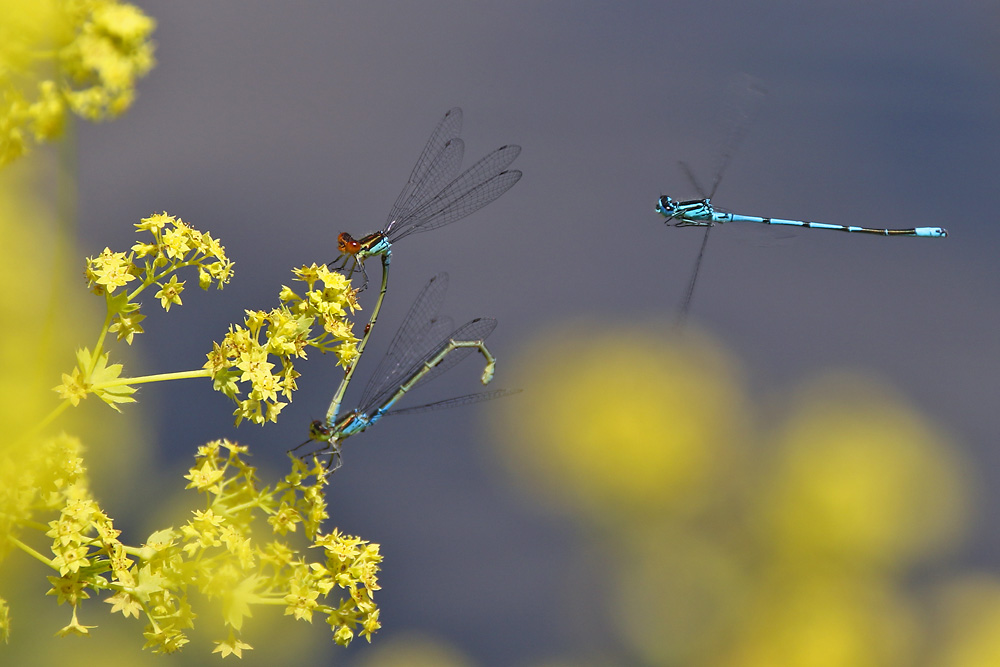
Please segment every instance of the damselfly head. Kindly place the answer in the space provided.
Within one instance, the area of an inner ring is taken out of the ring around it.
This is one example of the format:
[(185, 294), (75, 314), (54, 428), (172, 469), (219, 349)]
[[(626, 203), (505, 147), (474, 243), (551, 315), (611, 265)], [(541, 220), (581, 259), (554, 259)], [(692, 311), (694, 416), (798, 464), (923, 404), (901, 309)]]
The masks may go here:
[(338, 235), (338, 249), (341, 254), (347, 254), (354, 255), (358, 253), (361, 248), (361, 243), (352, 237), (349, 233), (343, 232)]
[(311, 422), (309, 429), (309, 439), (315, 441), (329, 441), (331, 434), (331, 430), (325, 425), (323, 421), (315, 420)]
[(668, 218), (672, 217), (676, 210), (676, 203), (668, 196), (665, 195), (660, 197), (656, 206), (656, 211)]

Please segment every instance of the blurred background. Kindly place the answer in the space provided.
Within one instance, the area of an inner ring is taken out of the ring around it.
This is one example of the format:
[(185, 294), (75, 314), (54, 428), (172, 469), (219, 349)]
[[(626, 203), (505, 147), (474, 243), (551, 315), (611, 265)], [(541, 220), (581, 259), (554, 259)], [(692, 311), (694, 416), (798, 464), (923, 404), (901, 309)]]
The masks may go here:
[[(997, 446), (1000, 302), (996, 264), (1000, 109), (1000, 10), (988, 3), (640, 2), (201, 2), (135, 3), (156, 20), (157, 66), (139, 85), (134, 107), (112, 123), (76, 123), (73, 157), (47, 147), (1, 173), (8, 196), (36, 184), (36, 218), (6, 208), (8, 219), (41, 220), (52, 213), (58, 165), (70, 164), (75, 177), (76, 245), (66, 256), (53, 253), (43, 224), (31, 229), (40, 263), (65, 262), (80, 276), (84, 256), (132, 247), (139, 218), (164, 210), (223, 240), (237, 275), (221, 294), (190, 289), (169, 317), (147, 301), (145, 333), (130, 350), (113, 349), (138, 374), (195, 369), (245, 309), (270, 309), (294, 266), (336, 258), (336, 235), (378, 230), (432, 129), (450, 106), (463, 107), (467, 165), (504, 143), (521, 144), (522, 181), (501, 199), (453, 226), (408, 238), (394, 249), (389, 295), (345, 406), (351, 407), (411, 302), (430, 276), (448, 270), (452, 279), (445, 310), (459, 322), (484, 314), (500, 319), (489, 346), (499, 359), (495, 386), (523, 389), (517, 396), (465, 409), (388, 419), (345, 444), (344, 465), (330, 483), (331, 525), (383, 545), (382, 624), (372, 644), (334, 647), (326, 630), (274, 616), (251, 619), (262, 636), (243, 662), (362, 665), (1000, 665), (1000, 451)], [(143, 386), (124, 431), (88, 447), (120, 454), (90, 458), (96, 494), (133, 542), (180, 517), (179, 482), (197, 445), (224, 436), (248, 445), (266, 480), (286, 469), (285, 450), (305, 439), (310, 420), (321, 418), (341, 376), (333, 359), (313, 355), (278, 424), (232, 426), (232, 404), (203, 380)], [(658, 196), (698, 197), (677, 161), (708, 182), (735, 126), (747, 131), (713, 201), (732, 212), (880, 227), (944, 226), (948, 239), (891, 238), (729, 225), (714, 229), (687, 324), (675, 324), (703, 232), (671, 227), (653, 210)], [(135, 624), (111, 622), (100, 612), (98, 637), (49, 641), (66, 614), (48, 599), (16, 624), (8, 655), (39, 657), (40, 646), (70, 645), (79, 665), (135, 657), (140, 641)], [(416, 403), (475, 391), (480, 369), (471, 360), (419, 391)], [(210, 637), (196, 637), (180, 656), (141, 656), (152, 664), (206, 664)], [(748, 75), (768, 92), (745, 114), (739, 97)], [(66, 333), (67, 349), (93, 341), (90, 327)], [(80, 278), (70, 295), (98, 308)], [(9, 581), (1, 594), (15, 604), (18, 585)], [(135, 495), (158, 499), (153, 513)], [(360, 297), (370, 310), (375, 289)]]

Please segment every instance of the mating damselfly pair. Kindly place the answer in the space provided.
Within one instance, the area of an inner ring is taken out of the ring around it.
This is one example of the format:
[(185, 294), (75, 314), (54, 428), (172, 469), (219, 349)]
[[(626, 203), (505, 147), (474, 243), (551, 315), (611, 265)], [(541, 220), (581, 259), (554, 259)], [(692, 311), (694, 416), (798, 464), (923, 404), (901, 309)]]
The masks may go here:
[[(375, 325), (387, 291), (392, 244), (413, 233), (428, 231), (456, 222), (492, 202), (516, 184), (522, 172), (507, 169), (520, 152), (520, 146), (504, 144), (459, 174), (465, 143), (458, 137), (462, 122), (461, 108), (449, 109), (431, 135), (381, 230), (356, 239), (346, 231), (338, 235), (339, 258), (330, 265), (350, 277), (359, 270), (364, 278), (362, 289), (369, 283), (364, 261), (377, 255), (381, 259), (382, 271), (380, 290), (357, 350), (359, 360)], [(329, 451), (331, 469), (340, 465), (340, 441), (369, 427), (386, 415), (418, 412), (463, 405), (514, 393), (511, 389), (466, 395), (413, 408), (391, 409), (408, 391), (448, 370), (472, 352), (478, 351), (488, 362), (481, 379), (484, 385), (492, 380), (495, 359), (483, 342), (496, 326), (496, 320), (481, 317), (451, 331), (450, 321), (436, 316), (447, 284), (447, 274), (436, 275), (418, 296), (363, 393), (358, 408), (340, 417), (340, 406), (358, 363), (352, 364), (333, 397), (324, 420), (311, 423), (310, 439), (300, 446), (316, 441), (326, 444), (313, 454)]]

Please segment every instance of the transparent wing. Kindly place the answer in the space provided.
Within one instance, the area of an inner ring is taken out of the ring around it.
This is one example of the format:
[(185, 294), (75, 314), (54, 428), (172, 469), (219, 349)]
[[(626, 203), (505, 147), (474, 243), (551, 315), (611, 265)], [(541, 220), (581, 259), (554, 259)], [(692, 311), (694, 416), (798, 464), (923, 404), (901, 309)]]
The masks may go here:
[(523, 390), (517, 389), (503, 389), (486, 392), (476, 393), (452, 398), (414, 407), (391, 410), (384, 414), (388, 415), (415, 414), (462, 406), (520, 393)]
[(411, 389), (425, 383), (452, 368), (476, 349), (469, 347), (455, 348), (437, 365), (428, 371), (425, 366), (431, 359), (445, 349), (451, 341), (482, 341), (496, 328), (497, 320), (490, 318), (478, 318), (463, 325), (442, 338), (428, 339), (432, 344), (428, 346), (414, 346), (405, 359), (401, 359), (399, 365), (405, 369), (394, 376), (394, 382), (384, 384), (378, 392), (361, 403), (360, 410), (366, 414), (370, 414), (391, 399), (402, 384), (422, 374), (420, 378)]
[(453, 180), (458, 172), (464, 153), (464, 142), (459, 138), (454, 138), (447, 143), (430, 166), (425, 178), (417, 184), (406, 201), (393, 207), (383, 231), (387, 235), (398, 226), (399, 222), (411, 216), (413, 211), (422, 207), (440, 191), (444, 185)]
[(722, 106), (723, 123), (727, 130), (722, 147), (718, 154), (712, 171), (713, 176), (708, 195), (702, 193), (702, 197), (713, 198), (727, 169), (747, 134), (767, 92), (760, 80), (745, 73), (739, 76), (727, 86), (727, 99)]
[(394, 223), (391, 231), (387, 233), (390, 242), (394, 242), (414, 232), (431, 230), (461, 219), (493, 201), (512, 187), (521, 178), (521, 172), (516, 170), (505, 171), (521, 151), (518, 145), (506, 145), (487, 155), (445, 186), (434, 196)]
[[(680, 169), (702, 199), (711, 199), (715, 194), (729, 165), (748, 132), (753, 117), (766, 93), (760, 81), (748, 75), (742, 75), (731, 87), (736, 90), (729, 98), (725, 115), (729, 130), (714, 166), (711, 185), (707, 193), (688, 164), (683, 161), (679, 162)], [(690, 308), (712, 225), (705, 226), (704, 235), (679, 312), (679, 321), (684, 322)]]
[[(449, 280), (448, 273), (442, 272), (432, 278), (419, 294), (405, 316), (402, 323), (389, 345), (387, 351), (363, 391), (360, 404), (367, 405), (372, 397), (381, 393), (387, 388), (393, 389), (402, 383), (395, 380), (411, 365), (415, 347), (419, 355), (427, 346), (421, 344), (438, 322), (437, 314), (444, 299)], [(447, 320), (445, 326), (450, 326), (450, 320)]]
[(448, 111), (432, 133), (417, 161), (406, 184), (398, 197), (388, 217), (389, 224), (401, 217), (408, 211), (415, 207), (415, 194), (426, 187), (427, 181), (439, 178), (446, 182), (447, 178), (453, 178), (461, 161), (462, 145), (458, 140), (458, 162), (452, 165), (453, 171), (442, 176), (441, 171), (445, 166), (442, 155), (448, 152), (449, 143), (456, 139), (460, 133), (462, 124), (462, 111), (458, 106)]

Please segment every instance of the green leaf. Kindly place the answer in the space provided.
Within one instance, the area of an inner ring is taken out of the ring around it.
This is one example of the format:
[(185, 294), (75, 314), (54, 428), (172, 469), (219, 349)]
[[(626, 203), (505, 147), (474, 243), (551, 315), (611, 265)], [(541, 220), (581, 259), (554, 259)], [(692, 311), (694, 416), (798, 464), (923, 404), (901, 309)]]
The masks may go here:
[[(135, 402), (131, 396), (137, 389), (125, 384), (104, 387), (100, 385), (112, 382), (120, 377), (123, 366), (119, 364), (107, 365), (109, 354), (105, 353), (98, 358), (90, 377), (92, 392), (113, 408), (120, 411), (116, 404)], [(77, 358), (81, 359), (81, 353), (86, 353), (88, 359), (91, 355), (86, 350), (80, 350)]]
[(243, 618), (252, 616), (250, 604), (257, 599), (256, 590), (260, 578), (256, 575), (252, 575), (243, 581), (231, 591), (226, 594), (223, 601), (224, 612), (224, 620), (228, 625), (236, 630), (241, 630)]
[(139, 570), (137, 580), (137, 585), (129, 591), (133, 596), (144, 602), (149, 602), (152, 594), (165, 590), (168, 580), (158, 572), (154, 573), (152, 570), (151, 565), (147, 564)]

